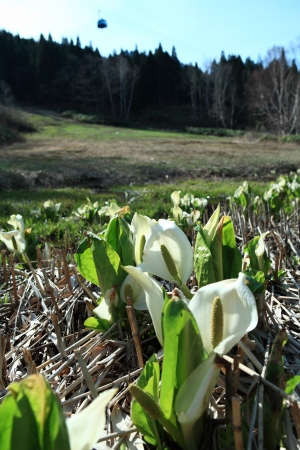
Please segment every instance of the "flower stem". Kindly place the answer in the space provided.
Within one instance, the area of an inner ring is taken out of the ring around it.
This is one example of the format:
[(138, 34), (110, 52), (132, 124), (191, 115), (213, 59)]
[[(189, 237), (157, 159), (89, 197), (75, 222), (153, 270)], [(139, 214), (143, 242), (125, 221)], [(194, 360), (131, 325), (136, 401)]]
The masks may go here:
[(194, 296), (193, 295), (185, 284), (183, 284), (178, 286), (181, 291), (182, 291), (186, 298), (190, 299)]

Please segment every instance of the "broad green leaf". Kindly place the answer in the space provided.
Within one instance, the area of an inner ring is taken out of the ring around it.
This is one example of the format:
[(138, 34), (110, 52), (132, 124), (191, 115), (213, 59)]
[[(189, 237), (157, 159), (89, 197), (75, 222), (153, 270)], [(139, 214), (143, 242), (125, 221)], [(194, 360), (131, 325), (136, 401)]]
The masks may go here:
[(83, 277), (94, 284), (99, 286), (99, 283), (96, 270), (94, 259), (91, 251), (89, 241), (86, 237), (79, 245), (76, 252), (74, 256), (79, 271)]
[(244, 248), (244, 252), (248, 253), (250, 260), (250, 267), (255, 270), (259, 272), (259, 268), (258, 259), (255, 253), (255, 250), (258, 243), (259, 237), (260, 236), (256, 236), (250, 241), (248, 243)]
[[(146, 442), (152, 445), (160, 446), (163, 432), (161, 425), (154, 418), (147, 414), (138, 401), (133, 400), (131, 410), (131, 417), (134, 424), (143, 435)], [(159, 364), (155, 355), (151, 355), (153, 356), (147, 361), (143, 370), (137, 382), (137, 386), (141, 388), (144, 392), (150, 394), (157, 405), (159, 402), (159, 391), (160, 369)]]
[(125, 219), (126, 218), (118, 218), (119, 222), (119, 237), (122, 254), (121, 261), (122, 259), (122, 265), (126, 266), (129, 265), (135, 266), (134, 259), (134, 253), (132, 237), (130, 229), (128, 223)]
[[(145, 412), (154, 419), (159, 421), (169, 434), (180, 446), (184, 450), (188, 450), (185, 444), (184, 439), (178, 427), (171, 423), (163, 414), (158, 404), (154, 400), (151, 395), (143, 391), (140, 387), (135, 385), (131, 385), (130, 390), (135, 399), (142, 407)], [(164, 447), (160, 447), (161, 450)]]
[(271, 262), (266, 253), (265, 251), (264, 253), (261, 259), (262, 259), (262, 267), (260, 267), (259, 259), (258, 258), (255, 252), (258, 246), (260, 238), (262, 238), (260, 236), (256, 236), (245, 246), (244, 251), (248, 253), (250, 258), (250, 267), (258, 271), (263, 270), (264, 274), (266, 275), (268, 274), (271, 263)]
[(28, 399), (24, 395), (22, 389), (19, 393), (15, 392), (14, 395), (9, 394), (5, 397), (0, 407), (0, 436), (1, 450), (9, 450), (21, 448), (25, 450), (33, 450), (31, 449), (41, 450), (39, 439), (38, 428), (35, 418)]
[(300, 375), (297, 375), (291, 378), (292, 379), (287, 380), (286, 384), (285, 391), (288, 395), (291, 395), (296, 387), (300, 382)]
[(120, 258), (110, 244), (100, 237), (92, 233), (87, 233), (90, 240), (91, 250), (93, 258), (100, 287), (103, 294), (104, 295), (107, 290), (113, 287), (118, 285), (117, 290), (119, 289), (127, 274), (122, 268)]
[(265, 277), (263, 272), (254, 270), (255, 269), (247, 268), (244, 272), (246, 276), (247, 282), (247, 284), (249, 288), (253, 294), (260, 294), (264, 292), (265, 290)]
[(172, 298), (166, 305), (164, 309), (163, 327), (164, 333), (164, 359), (163, 363), (160, 405), (163, 413), (166, 418), (171, 420), (174, 425), (176, 425), (176, 417), (174, 407), (175, 397), (180, 387), (186, 378), (206, 357), (198, 327), (195, 320), (186, 303), (179, 299)]
[(216, 232), (216, 229), (219, 222), (220, 210), (220, 203), (206, 224), (203, 229), (203, 231), (206, 241), (208, 248), (210, 248), (211, 242)]
[(195, 273), (199, 288), (215, 282), (216, 280), (215, 278), (213, 265), (211, 252), (207, 244), (205, 236), (202, 227), (197, 227), (198, 231), (196, 239), (194, 254), (194, 267)]
[(119, 228), (118, 217), (116, 216), (112, 218), (108, 224), (105, 234), (105, 239), (111, 246), (120, 257), (121, 257), (119, 237)]
[(223, 279), (237, 278), (239, 273), (242, 269), (242, 255), (240, 251), (236, 245), (235, 233), (233, 223), (229, 216), (223, 216), (222, 245), (223, 272)]
[[(283, 432), (282, 422), (283, 404), (283, 398), (280, 393), (265, 385), (264, 390), (264, 403), (269, 406), (265, 409), (264, 407), (264, 448), (274, 450), (278, 448)], [(274, 340), (266, 370), (266, 380), (281, 388), (285, 385), (283, 348), (287, 340), (287, 334), (285, 330), (280, 330)]]
[(0, 408), (0, 434), (1, 450), (10, 450), (20, 448), (27, 450), (51, 450), (70, 449), (68, 434), (64, 415), (58, 400), (51, 390), (49, 385), (42, 375), (31, 375), (19, 383), (14, 383), (9, 387), (10, 393), (4, 400)]
[(129, 226), (126, 220), (120, 217), (116, 216), (109, 222), (108, 227), (105, 234), (105, 239), (112, 247), (119, 256), (123, 266), (130, 265), (134, 265), (133, 252), (133, 246), (131, 234)]
[(94, 330), (101, 332), (105, 332), (108, 331), (111, 326), (111, 323), (107, 320), (94, 317), (89, 317), (89, 318), (85, 320), (84, 325), (86, 328)]
[(210, 247), (210, 251), (212, 256), (212, 261), (215, 277), (216, 282), (224, 280), (223, 279), (223, 270), (222, 247), (222, 234), (223, 222), (223, 218), (221, 218), (215, 230), (215, 233), (211, 241)]

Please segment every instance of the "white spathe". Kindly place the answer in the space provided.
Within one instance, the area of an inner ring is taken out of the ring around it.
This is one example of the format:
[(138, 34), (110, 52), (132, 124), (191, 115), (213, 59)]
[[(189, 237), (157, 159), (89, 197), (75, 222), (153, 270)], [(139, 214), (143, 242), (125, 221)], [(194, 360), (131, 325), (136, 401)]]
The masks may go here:
[(143, 252), (141, 248), (143, 236), (144, 236), (146, 240), (151, 230), (150, 227), (151, 219), (147, 216), (142, 215), (135, 213), (131, 222), (130, 228), (133, 236), (134, 258), (137, 265), (139, 265), (142, 261), (142, 256)]
[(68, 431), (71, 450), (90, 450), (104, 434), (105, 420), (105, 408), (109, 402), (119, 389), (114, 388), (100, 393), (98, 397), (87, 407), (82, 411), (74, 415), (66, 421)]
[(127, 284), (131, 287), (133, 294), (132, 298), (133, 306), (136, 310), (146, 310), (148, 309), (146, 301), (146, 296), (145, 291), (139, 282), (130, 274), (128, 274), (121, 286), (120, 291), (120, 296), (122, 301), (126, 303), (127, 303), (127, 299), (125, 297), (124, 290)]
[[(237, 279), (224, 280), (219, 282), (210, 284), (199, 289), (189, 303), (189, 307), (194, 316), (199, 328), (205, 350), (209, 353), (213, 352), (221, 355), (225, 354), (248, 332), (254, 329), (257, 324), (258, 320), (257, 308), (255, 298), (246, 284), (246, 277), (242, 272)], [(213, 302), (216, 297), (220, 298), (223, 309), (223, 334), (221, 342), (214, 348), (211, 341), (212, 337), (211, 322)]]
[[(18, 229), (17, 229), (7, 232), (0, 232), (0, 240), (3, 241), (9, 251), (15, 253), (22, 253), (24, 252), (26, 247), (26, 243), (25, 239), (22, 235)], [(15, 241), (15, 246), (14, 244)], [(15, 247), (16, 244), (16, 249)]]
[(182, 209), (177, 205), (175, 206), (174, 207), (172, 211), (174, 219), (176, 223), (180, 223), (182, 219), (184, 214)]
[(180, 202), (180, 195), (181, 191), (173, 191), (173, 193), (171, 195), (171, 199), (174, 205), (174, 207), (179, 206)]
[(203, 414), (207, 407), (213, 390), (216, 384), (220, 370), (219, 366), (214, 361), (216, 356), (213, 352), (209, 357), (192, 372), (185, 380), (181, 386), (176, 396), (175, 403), (175, 409), (179, 422), (182, 424), (194, 423)]
[(163, 219), (159, 219), (158, 221), (151, 221), (150, 226), (151, 230), (145, 245), (143, 261), (140, 265), (143, 271), (150, 273), (177, 284), (179, 282), (170, 273), (163, 258), (161, 250), (161, 245), (165, 246), (169, 252), (172, 258), (178, 272), (178, 275), (182, 283), (185, 283), (190, 276), (193, 270), (193, 253), (191, 245), (186, 235), (175, 223), (175, 222)]
[(43, 202), (43, 207), (46, 209), (50, 209), (56, 212), (58, 212), (60, 208), (61, 204), (62, 203), (54, 204), (54, 202), (50, 200)]
[(255, 249), (255, 254), (257, 258), (258, 262), (258, 266), (260, 271), (264, 272), (264, 255), (266, 251), (265, 241), (265, 237), (270, 233), (267, 231), (261, 235), (258, 241), (257, 245)]
[(145, 293), (145, 301), (153, 322), (154, 330), (155, 328), (156, 335), (161, 345), (163, 345), (163, 339), (161, 319), (161, 315), (164, 302), (164, 297), (162, 289), (159, 283), (148, 275), (142, 272), (140, 268), (132, 266), (124, 266), (123, 269), (129, 273), (142, 287)]
[(118, 301), (118, 295), (114, 287), (112, 288), (107, 290), (99, 305), (93, 310), (93, 314), (102, 319), (105, 319), (110, 321), (112, 317), (111, 315), (111, 311), (112, 305), (117, 305)]
[(22, 235), (24, 234), (25, 229), (24, 222), (21, 214), (14, 215), (16, 214), (10, 216), (10, 220), (7, 223), (11, 225), (12, 225), (15, 230), (19, 230)]

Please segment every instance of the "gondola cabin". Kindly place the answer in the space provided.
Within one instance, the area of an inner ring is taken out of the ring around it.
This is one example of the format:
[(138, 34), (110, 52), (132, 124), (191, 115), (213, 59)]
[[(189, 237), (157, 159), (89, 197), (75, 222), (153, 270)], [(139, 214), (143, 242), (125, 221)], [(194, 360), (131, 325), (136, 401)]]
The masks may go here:
[(100, 19), (97, 24), (98, 28), (103, 29), (101, 28), (105, 28), (107, 27), (107, 23), (105, 19)]

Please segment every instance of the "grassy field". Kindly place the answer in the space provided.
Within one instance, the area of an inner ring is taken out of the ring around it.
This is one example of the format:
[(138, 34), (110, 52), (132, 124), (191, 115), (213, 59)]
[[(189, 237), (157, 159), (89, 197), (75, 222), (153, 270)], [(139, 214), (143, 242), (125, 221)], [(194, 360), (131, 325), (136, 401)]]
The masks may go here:
[[(37, 131), (23, 136), (22, 141), (0, 147), (0, 227), (5, 228), (10, 215), (20, 213), (26, 218), (28, 227), (34, 225), (31, 211), (40, 208), (43, 202), (49, 199), (61, 204), (60, 216), (67, 218), (80, 206), (86, 203), (86, 197), (101, 204), (114, 199), (121, 207), (129, 203), (132, 210), (157, 218), (167, 216), (172, 206), (170, 195), (175, 190), (181, 190), (182, 194), (191, 193), (197, 197), (210, 197), (212, 202), (223, 201), (235, 191), (242, 181), (248, 180), (256, 193), (261, 194), (270, 182), (279, 176), (300, 167), (300, 144), (265, 140), (252, 133), (246, 133), (242, 136), (220, 137), (165, 131), (135, 129), (80, 123), (47, 112), (25, 113), (26, 120), (35, 127)], [(84, 232), (87, 225), (83, 222), (75, 224), (66, 220), (53, 230), (52, 224), (46, 223), (38, 231), (39, 236), (51, 236), (55, 241), (60, 240), (67, 229), (74, 236)]]

